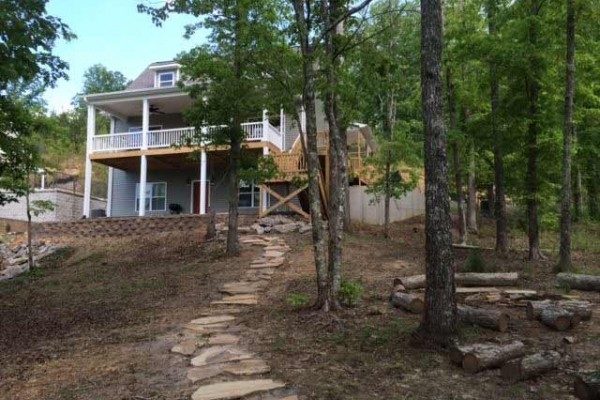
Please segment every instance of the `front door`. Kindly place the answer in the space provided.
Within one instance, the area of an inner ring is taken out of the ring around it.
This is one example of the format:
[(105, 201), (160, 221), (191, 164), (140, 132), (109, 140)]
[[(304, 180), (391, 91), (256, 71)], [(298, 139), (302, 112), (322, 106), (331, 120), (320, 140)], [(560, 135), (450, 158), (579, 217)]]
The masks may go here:
[[(192, 206), (193, 214), (200, 214), (200, 181), (193, 181), (192, 198)], [(207, 212), (209, 211), (210, 203), (210, 183), (208, 180), (206, 183), (206, 202)]]

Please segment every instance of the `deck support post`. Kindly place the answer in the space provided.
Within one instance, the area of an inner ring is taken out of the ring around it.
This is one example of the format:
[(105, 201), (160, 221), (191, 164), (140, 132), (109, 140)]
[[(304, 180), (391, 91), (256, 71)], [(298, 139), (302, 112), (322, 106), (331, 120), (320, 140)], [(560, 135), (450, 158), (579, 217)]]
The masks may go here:
[[(108, 167), (108, 172), (107, 193), (106, 216), (111, 218), (112, 214), (112, 190), (113, 176), (114, 170), (113, 172), (113, 167)], [(113, 135), (116, 129), (115, 126), (116, 124), (115, 117), (111, 115), (110, 118), (110, 134)]]
[(138, 215), (141, 217), (145, 216), (145, 204), (146, 194), (147, 172), (147, 156), (143, 154), (140, 159), (140, 171), (139, 194), (139, 198)]
[(203, 147), (201, 151), (200, 162), (200, 196), (199, 213), (202, 215), (206, 214), (207, 209), (206, 208), (207, 202), (206, 195), (207, 173), (207, 156), (206, 152)]
[(93, 138), (95, 135), (95, 108), (92, 104), (88, 105), (87, 126), (86, 160), (85, 161), (85, 174), (83, 208), (83, 214), (85, 218), (90, 218), (91, 214), (90, 212), (91, 206), (91, 195), (92, 173), (92, 163), (90, 157), (90, 155), (93, 149)]
[[(262, 184), (260, 187), (260, 214), (267, 210), (268, 206), (268, 195), (267, 191), (263, 189), (264, 184), (263, 186)], [(263, 146), (263, 156), (266, 156), (265, 157), (269, 155), (269, 147), (265, 146), (264, 148)]]

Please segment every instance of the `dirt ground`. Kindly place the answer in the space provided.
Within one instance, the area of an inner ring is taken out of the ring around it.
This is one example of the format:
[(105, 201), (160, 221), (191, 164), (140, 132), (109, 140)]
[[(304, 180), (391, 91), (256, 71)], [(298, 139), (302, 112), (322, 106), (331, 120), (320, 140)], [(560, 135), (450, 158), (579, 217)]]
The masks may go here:
[[(133, 400), (188, 399), (194, 388), (186, 379), (187, 360), (168, 352), (180, 327), (207, 307), (222, 282), (239, 277), (244, 266), (259, 249), (246, 247), (240, 259), (224, 259), (222, 243), (198, 243), (189, 239), (157, 236), (148, 239), (83, 242), (72, 246), (46, 262), (44, 268), (10, 282), (0, 283), (0, 399), (127, 399)], [(522, 339), (531, 349), (558, 349), (565, 355), (562, 369), (535, 380), (517, 384), (503, 383), (497, 370), (470, 375), (449, 363), (447, 354), (413, 347), (410, 338), (420, 318), (389, 307), (388, 300), (394, 277), (422, 273), (424, 266), (424, 232), (421, 218), (393, 225), (391, 241), (383, 240), (377, 228), (359, 227), (347, 237), (343, 277), (363, 284), (365, 291), (358, 306), (327, 316), (285, 302), (290, 295), (314, 296), (314, 269), (308, 235), (291, 234), (285, 237), (292, 250), (287, 257), (290, 263), (278, 270), (260, 304), (240, 316), (240, 322), (249, 328), (242, 341), (274, 367), (271, 375), (294, 385), (305, 399), (571, 399), (573, 371), (600, 368), (600, 309), (596, 306), (594, 318), (567, 334), (576, 338), (574, 345), (560, 344), (565, 333), (553, 332), (525, 319), (524, 308), (507, 308), (511, 316), (511, 328), (503, 334), (468, 326), (461, 327), (461, 341)], [(522, 287), (564, 293), (553, 286), (552, 262), (527, 263), (523, 252), (513, 252), (502, 258), (485, 249), (481, 255), (488, 270), (522, 272)], [(585, 252), (574, 252), (580, 271), (598, 272), (600, 242), (597, 230), (580, 243)], [(488, 247), (493, 243), (490, 226), (472, 240)], [(571, 291), (569, 295), (577, 295), (600, 304), (600, 294)], [(469, 251), (456, 250), (456, 266), (462, 269)], [(513, 247), (524, 247), (523, 237), (514, 237)]]

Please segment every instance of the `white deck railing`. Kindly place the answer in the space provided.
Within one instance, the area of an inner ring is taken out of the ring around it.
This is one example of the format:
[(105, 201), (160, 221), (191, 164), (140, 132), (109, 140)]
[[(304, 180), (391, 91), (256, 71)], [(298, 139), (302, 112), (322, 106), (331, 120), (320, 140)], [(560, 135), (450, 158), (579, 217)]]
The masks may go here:
[[(91, 149), (92, 153), (110, 152), (142, 149), (144, 146), (143, 132), (116, 133), (107, 135), (97, 135), (93, 137)], [(195, 140), (195, 127), (184, 127), (172, 129), (154, 130), (147, 132), (146, 148), (165, 148), (177, 145), (184, 145)], [(242, 128), (246, 135), (246, 141), (263, 141), (272, 143), (279, 148), (283, 148), (282, 134), (279, 130), (266, 121), (259, 122), (243, 123)], [(206, 128), (209, 130), (218, 129), (221, 127), (211, 127)]]

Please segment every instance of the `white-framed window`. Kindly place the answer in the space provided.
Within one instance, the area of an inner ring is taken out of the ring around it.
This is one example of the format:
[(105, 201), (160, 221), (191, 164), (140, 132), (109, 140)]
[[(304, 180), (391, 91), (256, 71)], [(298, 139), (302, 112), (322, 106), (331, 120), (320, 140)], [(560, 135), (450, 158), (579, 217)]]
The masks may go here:
[(165, 71), (163, 72), (157, 72), (157, 87), (162, 88), (171, 87), (175, 86), (176, 78), (176, 76), (175, 71)]
[(260, 201), (260, 190), (258, 186), (251, 182), (240, 181), (239, 194), (239, 207), (244, 208), (252, 208), (259, 207)]
[[(167, 182), (146, 182), (145, 199), (145, 211), (166, 211), (167, 203)], [(135, 207), (135, 211), (139, 211), (140, 196), (140, 192), (139, 183), (137, 183), (136, 186)]]

